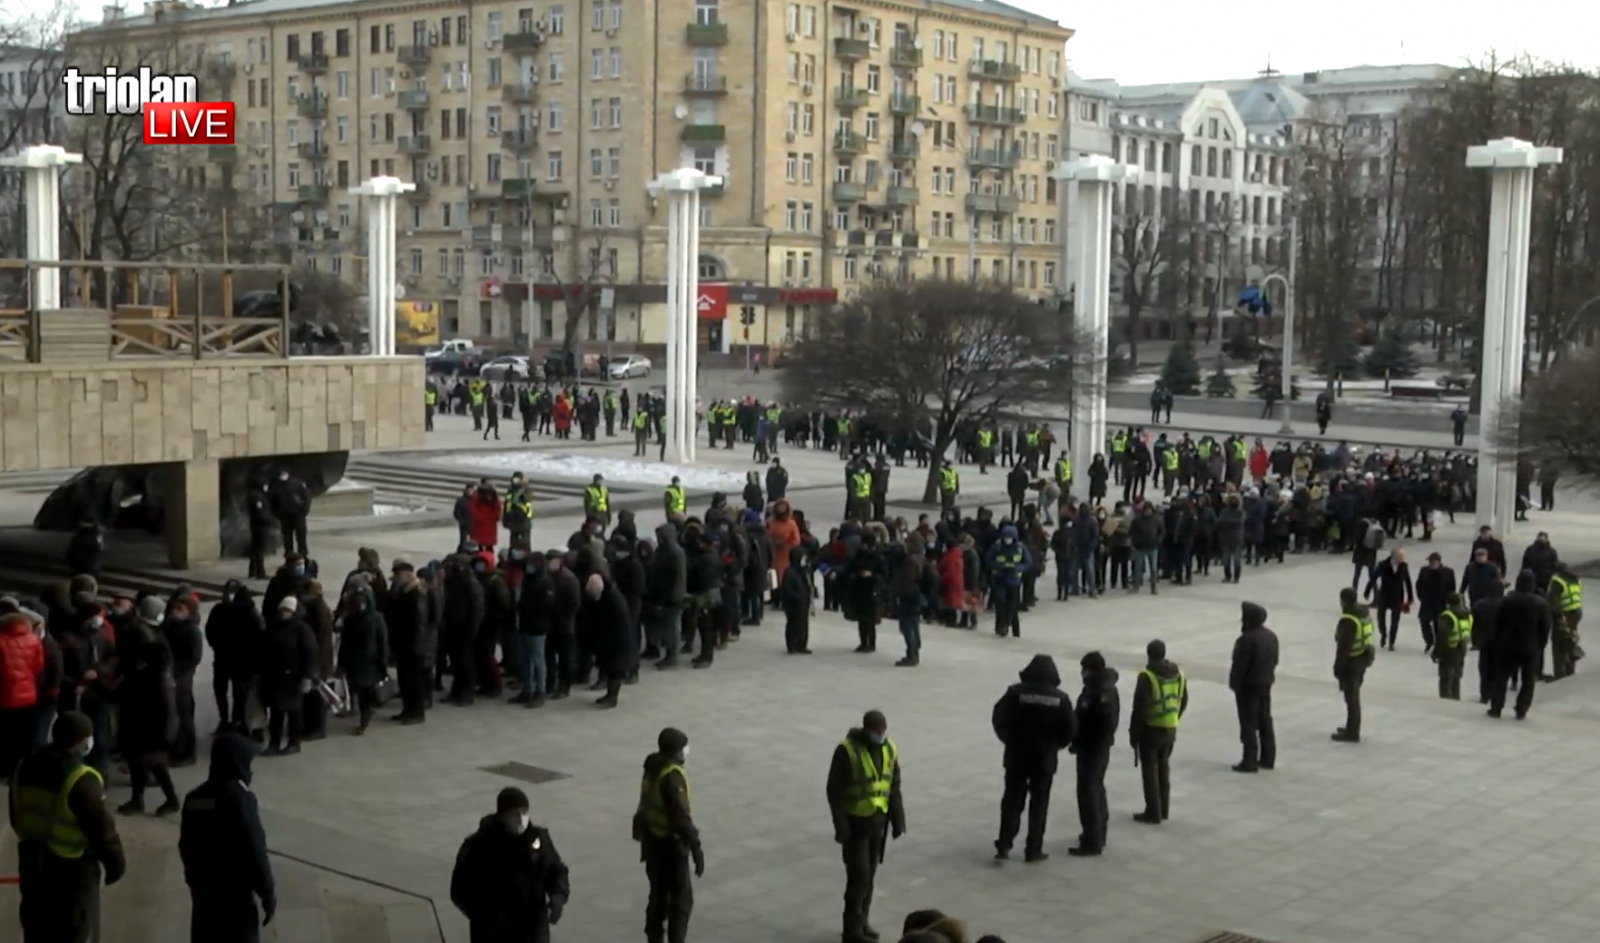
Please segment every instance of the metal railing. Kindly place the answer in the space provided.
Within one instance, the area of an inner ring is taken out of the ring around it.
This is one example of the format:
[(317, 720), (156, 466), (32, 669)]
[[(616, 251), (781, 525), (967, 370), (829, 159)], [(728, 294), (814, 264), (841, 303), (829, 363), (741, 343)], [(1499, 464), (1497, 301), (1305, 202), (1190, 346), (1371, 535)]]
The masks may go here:
[[(0, 361), (27, 362), (163, 359), (287, 358), (290, 354), (291, 285), (288, 265), (68, 260), (53, 262), (0, 258), (0, 282), (4, 287), (0, 303)], [(39, 310), (32, 301), (40, 270), (61, 270), (61, 309)], [(236, 293), (234, 277), (251, 273), (269, 273), (277, 291)], [(74, 319), (69, 336), (61, 336), (55, 329)]]

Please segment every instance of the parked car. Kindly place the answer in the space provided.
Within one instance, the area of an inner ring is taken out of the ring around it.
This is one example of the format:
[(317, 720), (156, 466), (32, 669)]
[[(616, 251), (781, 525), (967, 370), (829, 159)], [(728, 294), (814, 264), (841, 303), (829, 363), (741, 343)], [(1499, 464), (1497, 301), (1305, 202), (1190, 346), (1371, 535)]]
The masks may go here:
[(528, 357), (517, 355), (499, 356), (485, 363), (479, 370), (479, 376), (485, 380), (526, 382), (533, 379), (533, 367)]
[(650, 376), (653, 366), (651, 360), (641, 355), (631, 354), (611, 359), (608, 365), (609, 379), (618, 380)]
[(482, 359), (470, 351), (444, 351), (435, 356), (428, 357), (425, 361), (427, 373), (448, 376), (477, 376)]

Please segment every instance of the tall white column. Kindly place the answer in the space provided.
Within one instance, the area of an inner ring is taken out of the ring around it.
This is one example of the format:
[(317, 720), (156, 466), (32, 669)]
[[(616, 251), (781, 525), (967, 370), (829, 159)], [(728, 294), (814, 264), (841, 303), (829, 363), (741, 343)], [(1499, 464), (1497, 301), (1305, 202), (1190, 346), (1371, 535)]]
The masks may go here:
[(395, 324), (396, 284), (398, 275), (396, 241), (398, 199), (401, 194), (415, 190), (415, 185), (393, 177), (381, 176), (372, 178), (349, 192), (366, 198), (368, 239), (367, 250), (367, 278), (369, 318), (369, 347), (371, 356), (395, 356)]
[[(60, 238), (59, 185), (61, 168), (82, 162), (82, 155), (69, 153), (59, 146), (38, 145), (25, 148), (15, 156), (0, 159), (0, 166), (19, 168), (23, 174), (23, 190), (27, 226), (25, 260), (54, 263), (60, 261)], [(56, 310), (61, 307), (61, 268), (52, 265), (38, 268), (32, 275), (34, 287), (32, 305), (38, 311)]]
[(651, 194), (666, 198), (668, 211), (667, 308), (667, 361), (666, 403), (668, 457), (670, 461), (688, 464), (695, 460), (695, 416), (697, 381), (697, 328), (699, 229), (699, 191), (705, 188), (722, 185), (723, 179), (691, 168), (681, 168), (661, 175), (649, 186)]
[(1085, 482), (1094, 455), (1105, 450), (1106, 432), (1107, 363), (1109, 351), (1112, 238), (1112, 188), (1139, 180), (1140, 168), (1118, 162), (1099, 154), (1062, 163), (1052, 175), (1060, 182), (1076, 182), (1078, 218), (1076, 227), (1078, 272), (1075, 293), (1074, 319), (1075, 343), (1086, 343), (1079, 360), (1087, 363), (1088, 381), (1075, 384), (1072, 409), (1071, 452), (1076, 482)]
[(1477, 483), (1478, 526), (1490, 526), (1501, 539), (1509, 537), (1515, 516), (1517, 455), (1501, 438), (1500, 417), (1503, 407), (1516, 408), (1521, 396), (1525, 359), (1527, 271), (1534, 172), (1539, 166), (1557, 164), (1563, 160), (1562, 148), (1536, 146), (1528, 142), (1507, 138), (1468, 148), (1467, 166), (1491, 171), (1491, 208), (1480, 380), (1480, 444)]

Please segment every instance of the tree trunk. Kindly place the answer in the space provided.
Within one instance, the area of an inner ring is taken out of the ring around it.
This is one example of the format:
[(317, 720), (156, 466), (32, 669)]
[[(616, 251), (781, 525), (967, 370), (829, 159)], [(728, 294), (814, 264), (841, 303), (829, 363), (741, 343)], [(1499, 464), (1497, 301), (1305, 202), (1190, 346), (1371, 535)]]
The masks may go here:
[(940, 422), (936, 424), (932, 451), (922, 499), (923, 503), (938, 506), (940, 499), (939, 487), (941, 482), (942, 463), (945, 453), (953, 440), (953, 423)]

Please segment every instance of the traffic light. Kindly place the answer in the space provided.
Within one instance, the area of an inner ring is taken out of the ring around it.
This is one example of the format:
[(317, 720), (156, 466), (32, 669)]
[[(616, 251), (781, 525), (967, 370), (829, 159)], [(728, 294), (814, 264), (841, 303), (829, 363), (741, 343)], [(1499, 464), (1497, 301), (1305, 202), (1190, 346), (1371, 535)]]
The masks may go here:
[(741, 306), (740, 317), (740, 323), (746, 326), (754, 324), (756, 317), (755, 308), (749, 305)]

